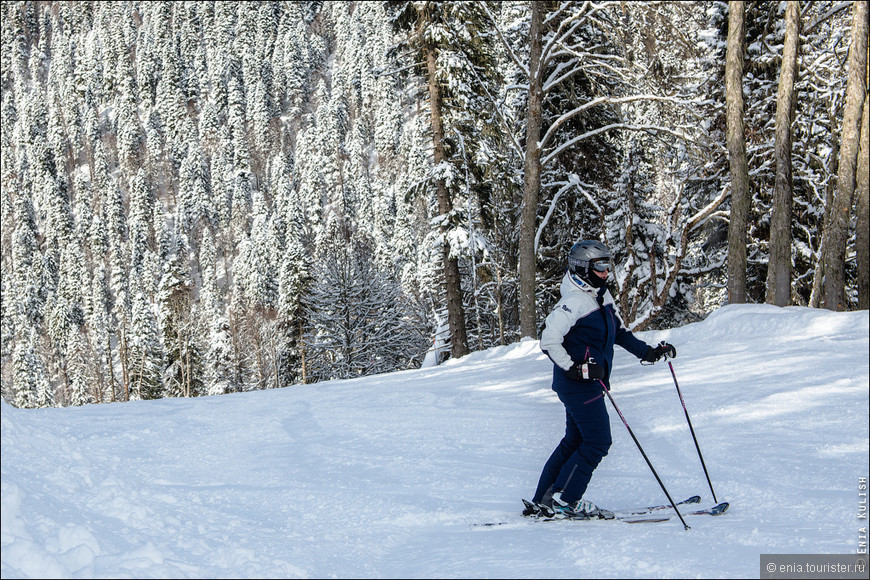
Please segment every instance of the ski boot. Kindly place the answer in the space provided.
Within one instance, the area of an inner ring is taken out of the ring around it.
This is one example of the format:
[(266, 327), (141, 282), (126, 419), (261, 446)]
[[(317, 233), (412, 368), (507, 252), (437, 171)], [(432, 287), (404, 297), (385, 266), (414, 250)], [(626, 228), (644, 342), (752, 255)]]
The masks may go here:
[(581, 499), (572, 503), (567, 502), (561, 498), (562, 492), (558, 491), (553, 494), (553, 509), (555, 519), (579, 519), (583, 520), (590, 519), (612, 519), (615, 517), (613, 512), (599, 508), (589, 500)]

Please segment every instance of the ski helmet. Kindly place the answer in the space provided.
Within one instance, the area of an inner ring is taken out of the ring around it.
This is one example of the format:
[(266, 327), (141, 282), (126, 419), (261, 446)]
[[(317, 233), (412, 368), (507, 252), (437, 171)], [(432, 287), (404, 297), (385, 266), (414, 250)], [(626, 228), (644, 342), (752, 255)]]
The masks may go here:
[(603, 243), (592, 240), (585, 240), (577, 243), (571, 248), (568, 257), (568, 271), (593, 287), (599, 288), (605, 285), (606, 279), (594, 274), (593, 271), (603, 272), (612, 269), (610, 250)]

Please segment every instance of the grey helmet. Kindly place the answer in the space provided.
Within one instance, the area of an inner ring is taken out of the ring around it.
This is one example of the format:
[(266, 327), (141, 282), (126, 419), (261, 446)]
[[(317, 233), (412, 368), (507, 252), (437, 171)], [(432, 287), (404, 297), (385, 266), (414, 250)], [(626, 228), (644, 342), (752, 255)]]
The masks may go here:
[(603, 271), (612, 269), (610, 250), (603, 243), (592, 240), (585, 240), (577, 243), (572, 247), (568, 255), (568, 271), (593, 287), (599, 288), (605, 285), (606, 279), (593, 274), (593, 270)]

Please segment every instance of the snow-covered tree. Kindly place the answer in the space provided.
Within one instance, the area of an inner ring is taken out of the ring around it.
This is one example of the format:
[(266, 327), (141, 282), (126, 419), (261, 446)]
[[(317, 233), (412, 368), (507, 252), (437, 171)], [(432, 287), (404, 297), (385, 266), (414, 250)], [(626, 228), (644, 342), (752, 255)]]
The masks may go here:
[(202, 349), (194, 315), (193, 302), (193, 291), (189, 269), (189, 250), (186, 236), (176, 230), (174, 238), (174, 247), (159, 285), (159, 316), (164, 352), (163, 382), (167, 396), (182, 397), (198, 396), (204, 394), (204, 372), (202, 364)]
[(46, 370), (38, 349), (36, 328), (31, 327), (24, 338), (20, 338), (17, 342), (13, 356), (13, 386), (14, 398), (13, 403), (20, 408), (32, 408), (54, 406), (54, 394), (49, 381)]
[(129, 332), (126, 338), (128, 350), (129, 399), (153, 399), (165, 396), (165, 392), (162, 373), (163, 363), (163, 348), (160, 338), (158, 323), (147, 298), (138, 285), (134, 284), (132, 294), (132, 306)]
[(305, 337), (309, 380), (317, 381), (335, 378), (351, 378), (406, 367), (419, 351), (421, 337), (413, 334), (405, 323), (406, 310), (398, 285), (374, 265), (370, 248), (361, 243), (351, 244), (337, 244), (333, 250), (324, 255), (315, 268), (315, 281), (306, 304), (309, 331)]

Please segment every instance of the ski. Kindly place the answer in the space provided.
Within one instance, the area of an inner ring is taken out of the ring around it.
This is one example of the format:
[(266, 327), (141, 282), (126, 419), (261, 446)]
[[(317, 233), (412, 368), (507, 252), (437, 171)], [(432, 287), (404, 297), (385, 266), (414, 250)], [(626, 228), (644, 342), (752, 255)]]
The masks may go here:
[[(620, 510), (613, 510), (614, 514), (625, 516), (636, 515), (642, 515), (651, 512), (670, 509), (674, 506), (670, 504), (662, 504), (658, 505)], [(677, 506), (688, 504), (695, 504), (700, 503), (702, 497), (695, 495), (676, 503)]]
[[(472, 524), (472, 527), (497, 527), (528, 522), (581, 521), (596, 520), (602, 519), (620, 521), (627, 523), (653, 523), (669, 521), (673, 515), (657, 514), (656, 512), (674, 508), (669, 504), (658, 505), (612, 511), (613, 517), (605, 518), (594, 517), (590, 518), (577, 518), (525, 517), (520, 521), (502, 521)], [(719, 515), (725, 512), (729, 506), (728, 502), (724, 502), (712, 507), (697, 510), (683, 514), (692, 516), (707, 515)], [(700, 496), (693, 496), (677, 503), (677, 505), (695, 504), (700, 503)], [(526, 500), (522, 500), (528, 509), (532, 504)]]
[[(681, 514), (684, 516), (697, 516), (704, 515), (717, 516), (722, 514), (727, 511), (730, 505), (728, 502), (723, 502), (709, 508), (701, 509)], [(670, 515), (658, 515), (644, 516), (630, 516), (617, 518), (628, 523), (654, 523), (668, 521), (673, 517)]]

